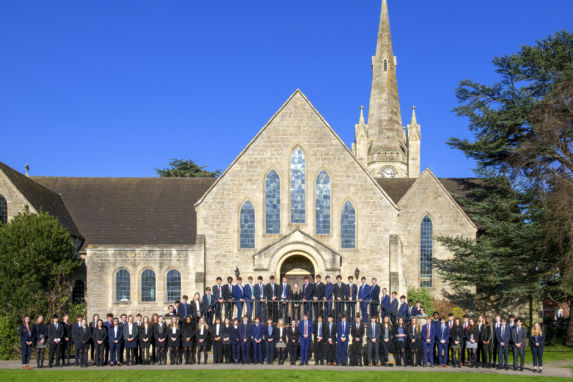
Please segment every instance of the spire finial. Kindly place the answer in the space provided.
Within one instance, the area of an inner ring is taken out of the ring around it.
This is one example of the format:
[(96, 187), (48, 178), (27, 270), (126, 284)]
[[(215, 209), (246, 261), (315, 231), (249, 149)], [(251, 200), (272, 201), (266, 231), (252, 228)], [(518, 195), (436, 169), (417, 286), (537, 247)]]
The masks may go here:
[(412, 112), (411, 123), (410, 123), (413, 127), (413, 125), (417, 125), (417, 120), (415, 110), (416, 110), (416, 106), (412, 106)]
[(26, 174), (24, 175), (29, 176), (29, 173), (30, 167), (28, 163), (26, 163), (24, 167), (25, 167)]
[(363, 113), (364, 107), (365, 106), (360, 106), (360, 111), (359, 124), (361, 124), (361, 125), (365, 124), (364, 115), (364, 111)]

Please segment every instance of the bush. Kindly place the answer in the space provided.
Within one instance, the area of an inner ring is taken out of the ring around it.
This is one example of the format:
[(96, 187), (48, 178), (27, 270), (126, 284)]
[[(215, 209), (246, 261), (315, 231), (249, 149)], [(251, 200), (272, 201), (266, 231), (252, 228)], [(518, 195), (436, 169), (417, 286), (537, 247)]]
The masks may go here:
[(463, 317), (465, 313), (463, 309), (460, 307), (454, 307), (452, 310), (452, 312), (454, 316), (454, 318), (458, 318), (461, 320), (463, 320)]
[(413, 300), (414, 302), (419, 301), (421, 302), (421, 306), (426, 310), (426, 314), (431, 315), (435, 309), (433, 301), (433, 298), (428, 289), (424, 288), (409, 288), (407, 294), (408, 300)]
[(0, 359), (3, 360), (17, 359), (19, 355), (20, 349), (20, 343), (18, 334), (18, 330), (20, 323), (18, 320), (11, 319), (9, 316), (0, 316)]

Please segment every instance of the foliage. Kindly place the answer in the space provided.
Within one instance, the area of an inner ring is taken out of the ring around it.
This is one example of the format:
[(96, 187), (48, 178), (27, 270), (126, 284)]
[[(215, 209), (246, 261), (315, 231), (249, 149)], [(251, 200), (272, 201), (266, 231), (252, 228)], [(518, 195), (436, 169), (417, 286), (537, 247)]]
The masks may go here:
[(20, 349), (19, 344), (18, 329), (21, 321), (10, 317), (3, 314), (0, 318), (0, 360), (7, 360), (17, 358)]
[(73, 321), (78, 315), (82, 315), (89, 323), (90, 321), (91, 320), (87, 318), (87, 307), (85, 303), (81, 303), (77, 304), (71, 304), (69, 308), (69, 315), (71, 320)]
[(425, 308), (426, 314), (431, 315), (435, 309), (434, 307), (433, 298), (431, 294), (427, 288), (417, 288), (409, 287), (407, 293), (407, 300), (413, 300), (414, 304), (415, 303), (420, 300), (422, 308)]
[(459, 307), (455, 307), (452, 309), (452, 313), (454, 317), (454, 318), (458, 318), (461, 320), (462, 320), (465, 313), (463, 309)]
[(171, 159), (169, 163), (170, 168), (162, 169), (155, 169), (156, 173), (161, 177), (219, 177), (221, 174), (221, 170), (217, 170), (212, 172), (205, 170), (206, 166), (200, 166), (196, 164), (193, 160), (189, 159), (185, 160), (179, 159)]

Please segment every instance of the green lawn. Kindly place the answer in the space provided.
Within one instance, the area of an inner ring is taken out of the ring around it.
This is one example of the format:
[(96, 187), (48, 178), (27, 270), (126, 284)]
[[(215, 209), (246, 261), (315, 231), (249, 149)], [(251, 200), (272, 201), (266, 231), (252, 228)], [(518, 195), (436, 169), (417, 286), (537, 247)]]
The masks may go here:
[[(567, 360), (571, 360), (573, 364), (573, 348), (562, 345), (551, 346), (545, 347), (543, 357), (543, 362)], [(532, 365), (532, 360), (531, 349), (529, 346), (526, 350), (525, 359), (525, 363)], [(510, 364), (513, 356), (510, 352), (509, 356)]]
[(68, 381), (96, 382), (107, 381), (124, 381), (153, 382), (160, 380), (172, 382), (198, 380), (249, 381), (247, 382), (279, 380), (320, 381), (334, 381), (338, 382), (353, 381), (367, 382), (372, 381), (381, 381), (419, 382), (426, 378), (436, 382), (462, 381), (467, 382), (510, 381), (531, 381), (535, 380), (552, 381), (560, 381), (564, 379), (526, 375), (503, 375), (475, 373), (404, 372), (340, 371), (297, 370), (187, 370), (76, 370), (40, 370), (36, 371), (8, 370), (0, 370), (0, 380), (5, 381), (63, 382)]

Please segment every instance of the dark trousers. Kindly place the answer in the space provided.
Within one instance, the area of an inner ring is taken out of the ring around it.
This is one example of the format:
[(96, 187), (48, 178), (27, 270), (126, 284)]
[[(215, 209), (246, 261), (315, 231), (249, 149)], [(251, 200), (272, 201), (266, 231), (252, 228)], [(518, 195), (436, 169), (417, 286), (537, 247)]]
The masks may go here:
[(536, 366), (542, 367), (543, 365), (542, 359), (543, 355), (543, 351), (544, 347), (542, 347), (532, 346), (531, 351), (532, 349), (533, 365), (534, 367), (538, 367)]
[(338, 364), (347, 365), (348, 363), (348, 338), (345, 342), (339, 341), (337, 344), (337, 362)]
[(101, 344), (99, 344), (95, 343), (95, 357), (94, 359), (96, 366), (102, 366), (104, 362), (104, 355), (105, 347), (103, 343)]
[(224, 343), (223, 346), (223, 350), (224, 362), (227, 363), (231, 363), (232, 361), (232, 348), (230, 343)]
[(223, 346), (220, 340), (218, 341), (213, 341), (213, 359), (214, 363), (218, 364), (223, 362)]
[[(314, 357), (316, 362), (319, 363), (323, 363), (326, 357), (326, 353), (325, 355), (326, 350), (325, 345), (326, 347), (324, 340), (319, 341), (315, 340), (313, 344), (314, 346)], [(329, 362), (328, 359), (327, 362)]]
[(61, 353), (62, 365), (70, 365), (71, 353), (71, 345), (72, 345), (71, 341), (64, 341), (66, 340), (62, 341), (60, 349), (61, 349)]
[(53, 364), (54, 358), (55, 356), (56, 362), (56, 366), (59, 366), (60, 362), (61, 351), (61, 347), (60, 343), (56, 344), (57, 343), (50, 343), (49, 346), (49, 364), (50, 368)]
[(329, 300), (324, 302), (324, 316), (327, 317), (332, 314), (332, 304), (333, 304), (331, 300)]
[(201, 353), (204, 352), (204, 362), (206, 365), (208, 358), (207, 346), (199, 346), (198, 348), (198, 352), (197, 363), (200, 364), (201, 362)]
[(346, 311), (348, 314), (346, 315), (350, 318), (351, 318), (355, 317), (356, 307), (356, 303), (354, 302), (349, 302), (347, 303), (346, 304)]
[(28, 365), (30, 361), (32, 348), (32, 345), (28, 345), (24, 342), (22, 345), (21, 353), (22, 357), (22, 365)]
[(447, 365), (447, 353), (448, 345), (447, 343), (441, 344), (443, 343), (438, 343), (438, 361), (440, 365)]
[(378, 307), (380, 305), (376, 302), (371, 302), (370, 307), (370, 316), (377, 316), (378, 314)]
[(222, 304), (216, 301), (214, 309), (215, 310), (214, 314), (216, 319), (217, 318), (221, 319), (222, 317)]
[(309, 320), (313, 321), (312, 304), (311, 302), (305, 302), (304, 305), (304, 313), (309, 315)]
[(265, 313), (265, 303), (259, 300), (255, 302), (255, 317), (259, 317), (262, 323), (263, 322), (265, 321), (266, 314)]
[(336, 363), (336, 341), (334, 340), (333, 339), (332, 343), (326, 342), (326, 346), (327, 360), (328, 363)]
[(240, 363), (240, 361), (241, 351), (240, 353), (241, 344), (236, 342), (233, 342), (231, 346), (232, 350), (232, 359), (233, 363)]
[(120, 362), (120, 355), (121, 347), (119, 343), (109, 342), (110, 348), (110, 361), (111, 363), (115, 363)]
[[(334, 304), (335, 308), (335, 319), (337, 322), (339, 321), (342, 314), (344, 314), (344, 307), (345, 303), (343, 302), (336, 301)], [(352, 317), (348, 317), (348, 321), (352, 321)]]
[(302, 364), (303, 363), (308, 363), (309, 350), (310, 344), (310, 338), (306, 338), (302, 337), (301, 339), (300, 337), (300, 349), (301, 355), (300, 355)]
[(402, 366), (400, 365), (406, 366), (405, 349), (405, 341), (396, 341), (395, 343), (396, 347), (396, 351), (395, 355), (396, 365), (398, 366)]
[(297, 357), (298, 344), (290, 344), (289, 343), (288, 348), (290, 363), (292, 364), (296, 363)]
[(284, 319), (285, 323), (288, 323), (289, 303), (287, 302), (280, 302), (279, 305), (279, 316)]
[(361, 315), (361, 319), (362, 323), (364, 323), (368, 322), (368, 302), (361, 302), (360, 305)]
[(523, 369), (524, 365), (525, 343), (522, 343), (520, 347), (518, 347), (514, 345), (513, 350), (513, 357), (514, 361), (513, 364), (514, 368), (518, 368), (518, 356), (520, 360), (520, 361), (519, 367)]
[(84, 367), (87, 367), (88, 363), (88, 359), (89, 345), (87, 344), (83, 344), (85, 345), (81, 345), (80, 352), (80, 365)]
[(486, 345), (481, 341), (478, 342), (477, 357), (477, 362), (481, 364), (482, 366), (486, 364)]
[(279, 303), (275, 301), (268, 301), (267, 306), (267, 317), (268, 317), (272, 318), (273, 322), (277, 322), (278, 321), (279, 309)]
[(268, 341), (264, 344), (266, 344), (265, 349), (265, 356), (267, 364), (272, 364), (274, 360), (274, 349), (275, 345), (274, 342), (268, 342)]
[(243, 340), (240, 344), (241, 362), (249, 363), (250, 361), (250, 352), (251, 350), (250, 341), (245, 342)]
[(256, 362), (261, 363), (263, 362), (262, 347), (262, 341), (261, 343), (253, 342), (254, 353), (254, 357), (253, 362), (258, 363)]
[[(380, 356), (379, 352), (380, 346), (378, 340), (374, 343), (370, 341), (368, 341), (367, 346), (367, 355), (368, 363), (371, 364), (373, 363), (378, 364), (380, 361)], [(374, 353), (374, 358), (373, 356)]]
[(509, 349), (507, 344), (505, 344), (505, 346), (498, 345), (498, 366), (500, 367), (504, 366), (507, 367), (508, 365), (508, 351)]
[(382, 338), (381, 342), (382, 354), (382, 360), (381, 358), (382, 363), (388, 363), (389, 361), (390, 339), (388, 342), (385, 342)]
[(224, 303), (225, 307), (225, 318), (230, 319), (232, 322), (233, 314), (233, 303), (231, 302), (226, 302)]
[(252, 322), (253, 302), (251, 301), (247, 301), (245, 302), (246, 310), (246, 314), (248, 317), (248, 321), (249, 323)]
[(81, 345), (79, 344), (75, 344), (74, 361), (74, 365), (77, 366), (80, 364), (80, 360), (81, 356), (80, 355), (81, 349)]
[(136, 349), (134, 348), (125, 348), (126, 356), (126, 361), (128, 364), (132, 364), (136, 362), (136, 357), (135, 353)]
[(353, 341), (352, 345), (350, 347), (350, 364), (355, 366), (361, 364), (362, 342), (363, 341)]
[(423, 362), (425, 366), (429, 361), (432, 366), (434, 365), (434, 361), (433, 354), (434, 343), (433, 342), (427, 343), (427, 341), (423, 341)]

